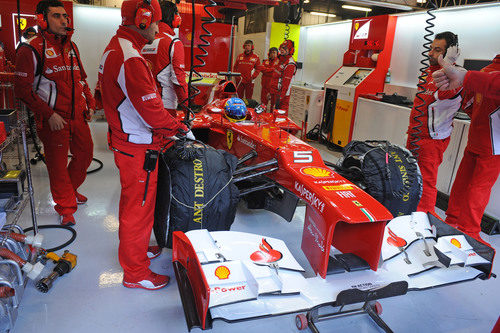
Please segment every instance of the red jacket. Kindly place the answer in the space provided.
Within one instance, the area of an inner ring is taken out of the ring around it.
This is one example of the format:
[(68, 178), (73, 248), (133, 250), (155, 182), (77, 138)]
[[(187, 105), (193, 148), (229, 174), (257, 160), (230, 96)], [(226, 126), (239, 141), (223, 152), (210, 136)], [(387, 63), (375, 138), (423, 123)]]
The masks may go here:
[(484, 155), (500, 155), (500, 77), (500, 54), (494, 58), (493, 63), (480, 70), (485, 73), (497, 72), (485, 78), (484, 73), (477, 73), (469, 72), (466, 76), (464, 82), (464, 89), (474, 91), (472, 108), (465, 109), (471, 117), (471, 121), (469, 129), (467, 149), (477, 154)]
[(161, 21), (159, 24), (160, 32), (154, 42), (143, 47), (141, 52), (143, 56), (152, 66), (152, 72), (157, 82), (158, 88), (161, 92), (164, 107), (168, 109), (176, 109), (179, 103), (186, 102), (188, 95), (188, 91), (185, 73), (184, 56), (184, 47), (182, 43), (175, 35), (171, 27)]
[(1, 50), (0, 53), (0, 72), (2, 72), (6, 71), (6, 61), (4, 53), (4, 50)]
[(101, 90), (103, 104), (110, 131), (110, 143), (111, 147), (126, 151), (127, 147), (138, 145), (143, 145), (147, 147), (157, 148), (161, 143), (164, 136), (172, 136), (176, 134), (179, 128), (187, 129), (171, 116), (169, 112), (165, 110), (153, 76), (146, 61), (139, 53), (147, 41), (138, 33), (124, 26), (120, 26), (117, 32), (104, 51), (99, 68), (98, 78)]
[(35, 114), (38, 120), (47, 120), (56, 112), (65, 119), (74, 119), (88, 109), (95, 109), (95, 102), (86, 80), (87, 75), (81, 65), (80, 56), (76, 45), (71, 41), (71, 35), (62, 37), (45, 31), (38, 34), (27, 42), (20, 45), (17, 51), (16, 66), (15, 93)]
[(258, 71), (262, 72), (262, 79), (261, 83), (263, 88), (270, 87), (274, 70), (275, 67), (279, 64), (279, 60), (278, 57), (273, 60), (269, 59), (265, 59), (257, 68)]
[(252, 83), (255, 78), (260, 74), (257, 68), (260, 64), (260, 60), (258, 56), (252, 52), (248, 54), (242, 52), (237, 58), (235, 63), (233, 67), (233, 71), (236, 72), (241, 73), (241, 77), (242, 83)]
[[(500, 99), (500, 71), (486, 72), (468, 71), (465, 77), (463, 85), (465, 90), (472, 90), (475, 92), (482, 93), (484, 96), (489, 98)], [(500, 57), (498, 54), (496, 58)]]
[(279, 63), (274, 69), (272, 76), (271, 87), (271, 93), (274, 95), (278, 95), (280, 99), (284, 99), (282, 98), (290, 95), (291, 87), (291, 81), (295, 73), (297, 68), (292, 56), (280, 56), (278, 57)]
[[(432, 76), (433, 72), (440, 69), (440, 66), (431, 66), (426, 77), (426, 82), (424, 83), (425, 93), (418, 96), (424, 99), (424, 106), (420, 108), (424, 111), (424, 116), (417, 118), (424, 124), (419, 128), (421, 131), (419, 138), (443, 139), (447, 138), (451, 135), (453, 118), (460, 108), (462, 100), (461, 92), (462, 87), (452, 90), (443, 91), (437, 89)], [(418, 124), (415, 118), (419, 114), (415, 107), (423, 103), (415, 96), (414, 102), (414, 106), (411, 111), (408, 132), (408, 134), (415, 133), (414, 129)]]

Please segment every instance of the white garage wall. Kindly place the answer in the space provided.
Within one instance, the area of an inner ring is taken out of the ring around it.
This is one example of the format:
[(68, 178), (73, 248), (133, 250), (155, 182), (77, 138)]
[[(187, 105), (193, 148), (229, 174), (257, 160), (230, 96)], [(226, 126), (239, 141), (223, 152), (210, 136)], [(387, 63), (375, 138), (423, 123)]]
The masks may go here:
[(111, 8), (80, 5), (75, 4), (73, 10), (75, 33), (72, 40), (77, 44), (80, 52), (82, 64), (88, 76), (87, 81), (92, 90), (94, 89), (97, 81), (97, 71), (103, 52), (110, 40), (115, 34), (121, 22), (120, 8)]
[[(432, 29), (435, 34), (448, 30), (458, 35), (461, 55), (457, 61), (461, 66), (464, 59), (481, 59), (492, 60), (500, 51), (500, 3), (478, 6), (468, 6), (457, 8), (439, 10), (435, 11), (436, 18), (433, 22), (436, 26)], [(424, 34), (425, 21), (429, 16), (425, 13), (399, 15), (398, 19), (391, 62), (392, 85), (398, 85), (415, 88), (419, 72), (419, 62), (422, 57), (420, 53), (424, 50), (422, 46)]]
[(322, 86), (328, 77), (342, 65), (343, 55), (348, 49), (351, 26), (351, 20), (314, 26), (310, 26), (301, 28), (300, 37), (300, 47), (298, 55), (298, 61), (303, 63), (303, 68), (297, 72), (294, 81), (299, 81), (310, 84)]
[[(448, 30), (458, 34), (462, 54), (457, 64), (463, 64), (463, 58), (476, 59), (492, 59), (500, 50), (500, 3), (494, 4), (465, 6), (458, 8), (436, 10), (433, 31), (437, 33)], [(351, 26), (351, 20), (327, 24), (305, 27), (301, 28), (301, 37), (299, 55), (299, 61), (303, 61), (303, 70), (296, 77), (296, 81), (322, 86), (325, 80), (342, 65), (343, 54), (347, 51)], [(398, 19), (391, 62), (392, 85), (398, 85), (415, 88), (419, 71), (425, 24), (425, 20), (429, 17), (426, 12), (415, 13), (398, 15)]]

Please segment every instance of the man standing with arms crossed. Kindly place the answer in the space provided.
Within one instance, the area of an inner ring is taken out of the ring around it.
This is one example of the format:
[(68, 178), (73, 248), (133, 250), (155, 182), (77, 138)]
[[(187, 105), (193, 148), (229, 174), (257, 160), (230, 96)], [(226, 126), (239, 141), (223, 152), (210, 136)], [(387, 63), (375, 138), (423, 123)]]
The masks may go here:
[(272, 107), (288, 111), (291, 88), (291, 81), (297, 69), (295, 61), (293, 60), (294, 48), (294, 42), (291, 40), (286, 40), (280, 45), (279, 50), (280, 54), (278, 63), (274, 70), (271, 83), (271, 97)]
[[(71, 40), (72, 30), (69, 26), (69, 18), (61, 2), (57, 0), (43, 0), (38, 3), (36, 11), (40, 32), (25, 44), (21, 44), (17, 52), (15, 88), (16, 95), (34, 112), (37, 125), (37, 132), (44, 146), (45, 161), (49, 176), (51, 193), (56, 204), (54, 208), (60, 216), (61, 225), (75, 225), (74, 215), (78, 204), (86, 203), (87, 198), (76, 191), (86, 178), (86, 171), (92, 161), (93, 153), (93, 144), (89, 127), (87, 123), (91, 119), (95, 106), (95, 101), (85, 80), (86, 74), (81, 64), (78, 49)], [(73, 157), (68, 165), (68, 149)]]
[(270, 99), (271, 87), (272, 74), (275, 67), (279, 64), (278, 55), (278, 50), (275, 46), (269, 49), (268, 55), (268, 59), (265, 59), (259, 67), (258, 65), (258, 70), (262, 73), (261, 86), (262, 86), (261, 93), (261, 103), (267, 106)]
[(149, 268), (150, 261), (147, 254), (149, 241), (153, 224), (157, 185), (157, 165), (158, 152), (167, 138), (187, 132), (187, 127), (179, 122), (165, 109), (154, 78), (145, 59), (140, 54), (142, 48), (148, 43), (152, 43), (159, 30), (158, 23), (162, 17), (160, 5), (157, 0), (125, 0), (121, 7), (122, 24), (104, 52), (99, 69), (99, 79), (104, 109), (109, 125), (109, 148), (114, 151), (115, 162), (120, 172), (121, 192), (119, 210), (119, 259), (124, 271), (123, 286), (130, 288), (141, 288), (151, 290), (160, 289), (168, 284), (170, 277), (152, 272)]
[(237, 93), (239, 98), (252, 99), (254, 86), (253, 80), (259, 75), (257, 68), (260, 64), (260, 60), (258, 56), (253, 53), (254, 47), (252, 40), (246, 40), (243, 46), (244, 52), (239, 55), (236, 59), (236, 61), (233, 67), (233, 72), (241, 73), (241, 77), (236, 77), (237, 89)]
[[(416, 211), (434, 212), (437, 194), (436, 186), (438, 169), (443, 159), (443, 155), (449, 143), (452, 129), (453, 118), (460, 107), (462, 99), (461, 94), (461, 87), (448, 91), (439, 91), (433, 82), (432, 73), (442, 68), (438, 62), (438, 56), (446, 56), (451, 63), (455, 62), (458, 57), (458, 36), (448, 31), (436, 35), (429, 51), (429, 59), (430, 65), (423, 85), (425, 92), (420, 95), (424, 102), (415, 97), (414, 106), (411, 111), (408, 130), (408, 137), (406, 147), (416, 156), (423, 180), (423, 192)], [(415, 107), (424, 103), (420, 108), (424, 112), (421, 116)]]

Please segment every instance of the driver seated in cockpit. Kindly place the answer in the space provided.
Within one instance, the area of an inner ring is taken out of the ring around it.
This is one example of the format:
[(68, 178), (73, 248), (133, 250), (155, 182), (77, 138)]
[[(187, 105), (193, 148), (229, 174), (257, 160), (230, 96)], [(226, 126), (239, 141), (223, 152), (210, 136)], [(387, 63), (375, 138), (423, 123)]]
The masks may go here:
[(247, 117), (247, 107), (242, 99), (235, 97), (227, 99), (224, 105), (225, 117), (231, 122), (239, 122), (245, 120)]

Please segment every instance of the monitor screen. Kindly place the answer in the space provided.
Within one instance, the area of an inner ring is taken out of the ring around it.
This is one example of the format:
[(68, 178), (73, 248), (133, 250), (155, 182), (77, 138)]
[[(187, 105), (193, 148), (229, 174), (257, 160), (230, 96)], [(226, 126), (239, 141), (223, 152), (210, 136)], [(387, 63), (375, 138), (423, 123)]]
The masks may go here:
[(490, 64), (493, 62), (490, 60), (470, 59), (465, 59), (464, 61), (464, 65), (463, 67), (468, 70), (474, 70), (478, 71)]

